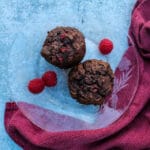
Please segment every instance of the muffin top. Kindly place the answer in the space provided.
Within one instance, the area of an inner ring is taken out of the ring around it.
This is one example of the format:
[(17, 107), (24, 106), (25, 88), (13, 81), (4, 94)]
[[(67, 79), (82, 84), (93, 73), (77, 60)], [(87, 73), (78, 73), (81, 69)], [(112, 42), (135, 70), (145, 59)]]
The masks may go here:
[(72, 69), (69, 73), (69, 77), (68, 81), (70, 93), (73, 98), (77, 99), (77, 101), (83, 104), (90, 104), (99, 105), (103, 104), (105, 97), (112, 91), (113, 85), (113, 81), (114, 77), (113, 72), (109, 64), (106, 62), (99, 60), (91, 59), (93, 60), (88, 60), (84, 62), (79, 64)]
[(47, 36), (42, 49), (41, 54), (48, 62), (58, 67), (63, 68), (69, 68), (77, 64), (81, 61), (85, 54), (85, 48), (86, 50), (85, 44), (85, 40), (83, 35), (78, 29), (70, 27), (56, 27), (56, 28), (50, 31)]

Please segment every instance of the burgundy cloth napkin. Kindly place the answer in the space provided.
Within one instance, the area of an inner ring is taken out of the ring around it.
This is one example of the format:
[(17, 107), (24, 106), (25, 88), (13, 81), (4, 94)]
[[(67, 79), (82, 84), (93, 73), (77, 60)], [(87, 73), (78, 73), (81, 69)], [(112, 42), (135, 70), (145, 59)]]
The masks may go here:
[(6, 130), (13, 140), (18, 144), (25, 150), (133, 150), (150, 149), (150, 0), (138, 0), (136, 4), (132, 13), (132, 17), (131, 24), (129, 31), (129, 47), (127, 53), (130, 51), (136, 51), (138, 59), (140, 66), (140, 79), (138, 88), (135, 96), (130, 106), (126, 112), (116, 121), (112, 124), (107, 127), (101, 129), (91, 130), (72, 131), (58, 132), (49, 132), (42, 129), (38, 127), (34, 124), (28, 119), (26, 117), (17, 106), (15, 102), (9, 103), (6, 104), (5, 119), (5, 126)]

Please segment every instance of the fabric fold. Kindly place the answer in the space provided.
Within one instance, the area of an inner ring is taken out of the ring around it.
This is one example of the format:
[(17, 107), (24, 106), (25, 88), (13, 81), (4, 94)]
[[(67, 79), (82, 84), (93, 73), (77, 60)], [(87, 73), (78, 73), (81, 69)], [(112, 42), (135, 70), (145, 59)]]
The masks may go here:
[(138, 50), (144, 58), (150, 58), (150, 41), (149, 43), (150, 37), (150, 5), (150, 1), (148, 0), (139, 0), (135, 6), (135, 7), (132, 13), (131, 25), (129, 31), (129, 35), (130, 35)]

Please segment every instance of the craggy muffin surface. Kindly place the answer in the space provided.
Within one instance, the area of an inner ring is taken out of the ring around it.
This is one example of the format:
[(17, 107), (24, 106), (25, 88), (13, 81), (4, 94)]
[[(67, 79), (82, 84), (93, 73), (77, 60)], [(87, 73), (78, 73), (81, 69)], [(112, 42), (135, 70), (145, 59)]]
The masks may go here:
[(113, 72), (109, 64), (106, 62), (99, 60), (91, 59), (93, 60), (88, 60), (84, 62), (79, 64), (72, 69), (69, 73), (68, 83), (71, 96), (77, 100), (79, 102), (83, 104), (90, 104), (99, 105), (103, 104), (105, 97), (112, 91), (113, 85), (113, 81), (114, 77)]
[(85, 54), (86, 49), (84, 36), (83, 35), (78, 29), (70, 27), (56, 27), (56, 28), (50, 31), (47, 36), (42, 49), (41, 54), (48, 62), (60, 68), (69, 68), (77, 64), (81, 61)]

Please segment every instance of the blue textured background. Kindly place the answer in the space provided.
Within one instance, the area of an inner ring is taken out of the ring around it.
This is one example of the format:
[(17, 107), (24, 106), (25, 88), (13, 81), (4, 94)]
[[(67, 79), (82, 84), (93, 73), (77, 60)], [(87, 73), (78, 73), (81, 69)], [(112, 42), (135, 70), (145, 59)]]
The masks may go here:
[[(83, 21), (87, 21), (87, 25), (88, 27), (88, 22), (93, 22), (92, 27), (94, 27), (93, 34), (99, 31), (101, 35), (100, 39), (104, 36), (114, 37), (114, 41), (116, 39), (120, 38), (120, 41), (117, 43), (117, 39), (115, 42), (115, 44), (121, 45), (122, 47), (118, 46), (121, 56), (125, 50), (127, 46), (126, 36), (128, 28), (130, 21), (130, 17), (131, 11), (136, 0), (88, 0), (84, 1), (80, 0), (72, 0), (68, 1), (64, 0), (56, 1), (58, 0), (0, 0), (0, 121), (0, 150), (18, 150), (20, 149), (8, 136), (5, 131), (3, 123), (3, 118), (4, 114), (5, 102), (9, 101), (10, 93), (7, 87), (7, 59), (9, 55), (9, 52), (13, 44), (13, 43), (17, 36), (17, 33), (21, 31), (25, 25), (29, 23), (36, 22), (42, 23), (42, 20), (47, 20), (52, 15), (55, 19), (55, 15), (58, 11), (60, 13), (62, 18), (69, 12), (69, 16), (72, 17), (76, 14), (76, 16), (79, 16), (81, 22)], [(101, 29), (106, 28), (106, 23), (114, 28), (115, 26), (117, 33), (111, 32), (111, 33), (105, 30), (96, 30), (100, 28), (96, 27), (101, 25)], [(97, 22), (96, 17), (102, 17), (101, 22)], [(86, 35), (87, 27), (84, 31)], [(50, 23), (53, 24), (51, 17)], [(94, 39), (98, 42), (99, 39)], [(84, 18), (88, 19), (90, 20), (84, 20)], [(42, 18), (40, 22), (40, 17)], [(78, 20), (75, 18), (76, 22)], [(108, 22), (111, 21), (111, 23)]]

